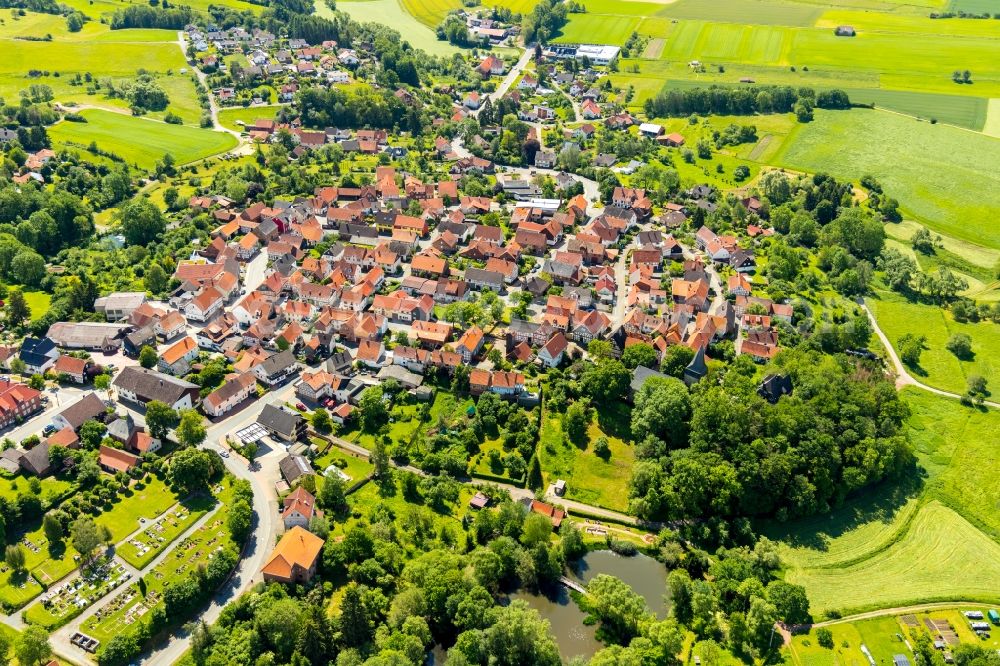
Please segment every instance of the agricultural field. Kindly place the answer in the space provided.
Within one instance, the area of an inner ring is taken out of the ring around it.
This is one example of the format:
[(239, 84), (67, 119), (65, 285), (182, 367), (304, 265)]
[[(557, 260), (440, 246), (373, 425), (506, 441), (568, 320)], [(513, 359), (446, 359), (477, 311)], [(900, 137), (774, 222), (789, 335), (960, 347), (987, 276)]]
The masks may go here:
[(858, 104), (872, 104), (877, 107), (927, 120), (935, 119), (939, 122), (975, 130), (983, 130), (987, 119), (989, 100), (977, 97), (918, 92), (889, 90), (874, 88), (845, 88), (852, 102)]
[(587, 14), (572, 14), (570, 19), (555, 41), (565, 43), (586, 43), (595, 41), (597, 34), (601, 43), (622, 46), (633, 32), (638, 28), (643, 19), (632, 16), (621, 16), (585, 13)]
[(909, 425), (911, 438), (920, 463), (927, 471), (928, 475), (924, 485), (924, 495), (935, 499), (957, 511), (967, 520), (996, 541), (1000, 541), (1000, 453), (995, 445), (995, 433), (1000, 431), (1000, 411), (975, 409), (960, 407), (955, 400), (932, 395), (916, 389), (906, 389), (904, 394), (911, 411)]
[[(13, 10), (0, 10), (0, 45), (6, 56), (0, 60), (0, 97), (14, 99), (19, 91), (33, 84), (42, 84), (51, 87), (56, 102), (90, 104), (112, 108), (126, 108), (124, 100), (108, 98), (99, 90), (87, 95), (87, 83), (73, 84), (74, 76), (90, 74), (94, 80), (110, 78), (116, 81), (133, 77), (138, 66), (159, 74), (158, 81), (171, 99), (167, 110), (177, 113), (188, 123), (197, 123), (200, 115), (193, 81), (179, 71), (187, 66), (175, 32), (166, 30), (111, 30), (107, 25), (89, 21), (79, 33), (69, 33), (64, 17), (45, 14), (28, 13), (23, 17), (16, 16)], [(41, 38), (51, 35), (51, 41), (27, 41), (23, 38)], [(166, 111), (149, 114), (161, 119)]]
[(936, 502), (930, 502), (920, 508), (912, 519), (886, 548), (856, 554), (861, 559), (851, 562), (839, 562), (833, 559), (841, 554), (836, 544), (830, 544), (825, 565), (801, 566), (793, 553), (785, 553), (793, 568), (786, 573), (787, 581), (805, 586), (813, 612), (819, 615), (836, 609), (840, 613), (930, 601), (944, 601), (954, 599), (979, 599), (992, 602), (1000, 599), (1000, 546), (952, 510)]
[[(64, 4), (83, 13), (94, 20), (98, 20), (103, 16), (112, 14), (119, 9), (126, 7), (132, 4), (143, 4), (135, 0), (67, 0)], [(239, 11), (250, 11), (256, 14), (260, 14), (265, 6), (238, 0), (186, 0), (184, 4), (199, 13), (207, 14), (209, 5), (218, 5), (232, 8)]]
[(482, 4), (489, 7), (500, 6), (505, 7), (516, 13), (524, 14), (530, 12), (537, 3), (537, 0), (485, 0)]
[[(882, 291), (867, 300), (881, 327), (893, 344), (906, 332), (926, 336), (925, 348), (918, 368), (909, 368), (910, 372), (921, 381), (935, 387), (959, 393), (966, 391), (966, 376), (977, 374), (985, 378), (995, 391), (1000, 385), (1000, 325), (991, 322), (965, 323), (956, 322), (949, 312), (937, 305), (910, 301), (896, 293)], [(972, 339), (973, 356), (968, 359), (960, 359), (945, 348), (950, 335), (963, 332)]]
[[(337, 3), (337, 9), (348, 14), (358, 22), (378, 22), (387, 25), (400, 32), (404, 39), (414, 47), (425, 51), (430, 54), (447, 56), (459, 52), (458, 48), (445, 41), (439, 41), (433, 29), (426, 24), (422, 23), (404, 8), (400, 0), (348, 0)], [(321, 16), (331, 17), (332, 13), (322, 0), (316, 0), (316, 13)]]
[(405, 10), (420, 22), (428, 26), (433, 30), (443, 21), (445, 17), (450, 11), (461, 8), (461, 3), (457, 0), (400, 0)]
[[(549, 412), (544, 413), (538, 453), (546, 485), (563, 478), (567, 484), (566, 498), (619, 511), (627, 510), (628, 498), (625, 492), (635, 458), (631, 445), (627, 444), (630, 414), (629, 408), (620, 402), (610, 406), (603, 406), (597, 410), (588, 427), (587, 446), (583, 449), (568, 441), (563, 431), (561, 415)], [(593, 444), (599, 437), (607, 437), (611, 453), (606, 461), (594, 453)]]
[(990, 435), (1000, 427), (1000, 412), (961, 407), (957, 401), (908, 388), (903, 395), (911, 410), (909, 430), (922, 475), (907, 475), (913, 482), (875, 489), (866, 498), (850, 502), (830, 514), (782, 526), (766, 525), (765, 534), (779, 542), (787, 580), (804, 585), (817, 618), (829, 610), (851, 611), (936, 600), (977, 599), (999, 602), (1000, 569), (995, 566), (1000, 550), (1000, 483), (997, 478), (1000, 460)]
[[(935, 242), (939, 245), (939, 249), (956, 256), (969, 265), (969, 269), (974, 271), (978, 269), (992, 270), (1000, 259), (1000, 250), (985, 247), (968, 241), (938, 233), (934, 234)], [(905, 220), (899, 223), (885, 225), (886, 235), (890, 238), (909, 243), (914, 233), (924, 227), (913, 220)]]
[(237, 139), (228, 133), (181, 125), (173, 125), (151, 120), (95, 109), (81, 112), (88, 122), (78, 123), (63, 121), (50, 128), (49, 134), (56, 146), (86, 150), (90, 142), (95, 142), (100, 149), (118, 155), (130, 164), (136, 165), (141, 169), (150, 169), (169, 152), (178, 164), (184, 164), (230, 150), (237, 145)]
[[(718, 22), (805, 27), (812, 27), (823, 11), (812, 3), (790, 2), (786, 0), (720, 0), (711, 4), (711, 19)], [(706, 18), (705, 5), (698, 0), (679, 0), (672, 3), (666, 3), (658, 13), (659, 16), (683, 20), (697, 20)], [(817, 4), (829, 5), (828, 1)]]
[(245, 125), (253, 123), (256, 119), (266, 119), (270, 120), (276, 117), (282, 107), (281, 105), (267, 105), (265, 106), (224, 108), (219, 110), (218, 118), (221, 125), (231, 130), (239, 132), (245, 131)]
[[(818, 112), (814, 122), (795, 126), (775, 158), (777, 165), (809, 171), (824, 171), (838, 177), (855, 180), (868, 173), (877, 177), (889, 194), (899, 200), (904, 213), (912, 215), (932, 230), (991, 248), (1000, 249), (1000, 228), (992, 223), (1000, 206), (1000, 140), (955, 128), (923, 122), (883, 111), (853, 110), (844, 112)], [(863, 137), (863, 140), (845, 141), (845, 137)]]

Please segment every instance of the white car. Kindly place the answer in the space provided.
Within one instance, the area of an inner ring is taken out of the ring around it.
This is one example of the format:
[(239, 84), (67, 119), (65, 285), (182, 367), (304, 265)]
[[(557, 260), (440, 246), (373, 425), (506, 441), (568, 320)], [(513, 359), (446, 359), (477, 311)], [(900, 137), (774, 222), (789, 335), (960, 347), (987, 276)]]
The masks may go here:
[(230, 455), (228, 450), (223, 449), (219, 452), (221, 457), (225, 458), (229, 458)]

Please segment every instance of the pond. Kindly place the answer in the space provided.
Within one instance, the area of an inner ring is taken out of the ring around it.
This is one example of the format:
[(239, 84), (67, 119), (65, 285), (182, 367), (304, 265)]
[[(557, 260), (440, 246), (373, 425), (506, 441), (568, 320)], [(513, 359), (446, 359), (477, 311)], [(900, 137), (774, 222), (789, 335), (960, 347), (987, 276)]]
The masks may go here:
[(585, 585), (599, 574), (606, 574), (618, 578), (627, 584), (644, 598), (648, 607), (661, 619), (665, 618), (669, 605), (665, 597), (667, 593), (666, 569), (662, 563), (651, 557), (641, 554), (629, 557), (618, 555), (609, 550), (590, 551), (571, 570), (569, 577)]
[[(577, 565), (568, 577), (585, 584), (600, 573), (615, 576), (628, 584), (645, 599), (648, 606), (660, 618), (664, 618), (670, 606), (664, 598), (667, 590), (665, 567), (655, 559), (644, 555), (624, 557), (607, 550), (589, 552)], [(573, 602), (565, 586), (560, 586), (550, 596), (531, 594), (521, 590), (508, 596), (513, 600), (522, 600), (537, 611), (543, 619), (548, 620), (564, 661), (577, 656), (590, 657), (604, 645), (594, 637), (597, 626), (584, 626), (585, 613)]]

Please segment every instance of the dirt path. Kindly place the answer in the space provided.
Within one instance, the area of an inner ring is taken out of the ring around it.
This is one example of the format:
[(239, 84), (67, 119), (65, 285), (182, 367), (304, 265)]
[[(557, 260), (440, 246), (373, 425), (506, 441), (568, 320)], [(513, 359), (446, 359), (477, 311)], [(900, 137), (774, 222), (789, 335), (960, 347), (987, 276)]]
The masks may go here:
[(982, 602), (962, 600), (935, 602), (905, 606), (900, 606), (872, 611), (846, 616), (809, 625), (812, 628), (823, 627), (845, 622), (851, 622), (891, 615), (897, 615), (921, 612), (926, 610), (949, 609), (963, 605), (974, 605), (983, 606)]
[[(896, 383), (897, 390), (909, 386), (913, 386), (922, 390), (944, 397), (959, 400), (963, 396), (926, 385), (914, 378), (907, 370), (901, 361), (896, 351), (888, 338), (879, 326), (875, 317), (865, 302), (863, 298), (859, 298), (857, 303), (866, 313), (873, 328), (890, 358), (897, 376)], [(1000, 409), (1000, 403), (985, 400), (984, 405), (996, 409)]]

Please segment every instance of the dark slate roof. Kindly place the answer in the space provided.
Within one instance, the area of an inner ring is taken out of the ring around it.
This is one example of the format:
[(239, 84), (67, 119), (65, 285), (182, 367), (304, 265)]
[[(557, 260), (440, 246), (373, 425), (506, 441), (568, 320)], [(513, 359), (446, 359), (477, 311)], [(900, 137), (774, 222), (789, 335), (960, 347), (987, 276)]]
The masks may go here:
[(787, 395), (791, 394), (793, 390), (793, 386), (791, 378), (787, 376), (773, 374), (765, 377), (758, 389), (758, 394), (767, 400), (772, 403), (776, 403), (782, 395)]
[(266, 404), (256, 422), (269, 431), (278, 433), (287, 437), (291, 437), (295, 434), (299, 424), (304, 419), (300, 414), (271, 405), (272, 404)]
[(639, 392), (647, 380), (652, 377), (657, 377), (666, 378), (668, 376), (655, 370), (642, 366), (637, 366), (633, 372), (633, 378), (631, 382), (630, 387), (633, 393)]
[(182, 397), (184, 393), (191, 389), (199, 389), (197, 385), (175, 377), (140, 367), (128, 366), (122, 370), (113, 382), (113, 386), (149, 400), (158, 400), (169, 405), (173, 404)]
[(264, 360), (260, 365), (267, 376), (271, 376), (280, 372), (295, 364), (296, 360), (291, 350), (286, 350), (277, 353)]
[(106, 406), (96, 393), (89, 393), (80, 400), (61, 411), (59, 415), (63, 417), (75, 430), (79, 429), (86, 421), (93, 419), (102, 414), (106, 411)]
[(49, 445), (45, 443), (40, 443), (31, 449), (24, 452), (20, 460), (20, 464), (26, 469), (32, 473), (41, 476), (47, 473), (50, 469), (49, 454)]
[(303, 476), (315, 474), (308, 460), (302, 456), (297, 454), (287, 454), (279, 463), (279, 467), (282, 475), (289, 484), (293, 483)]

